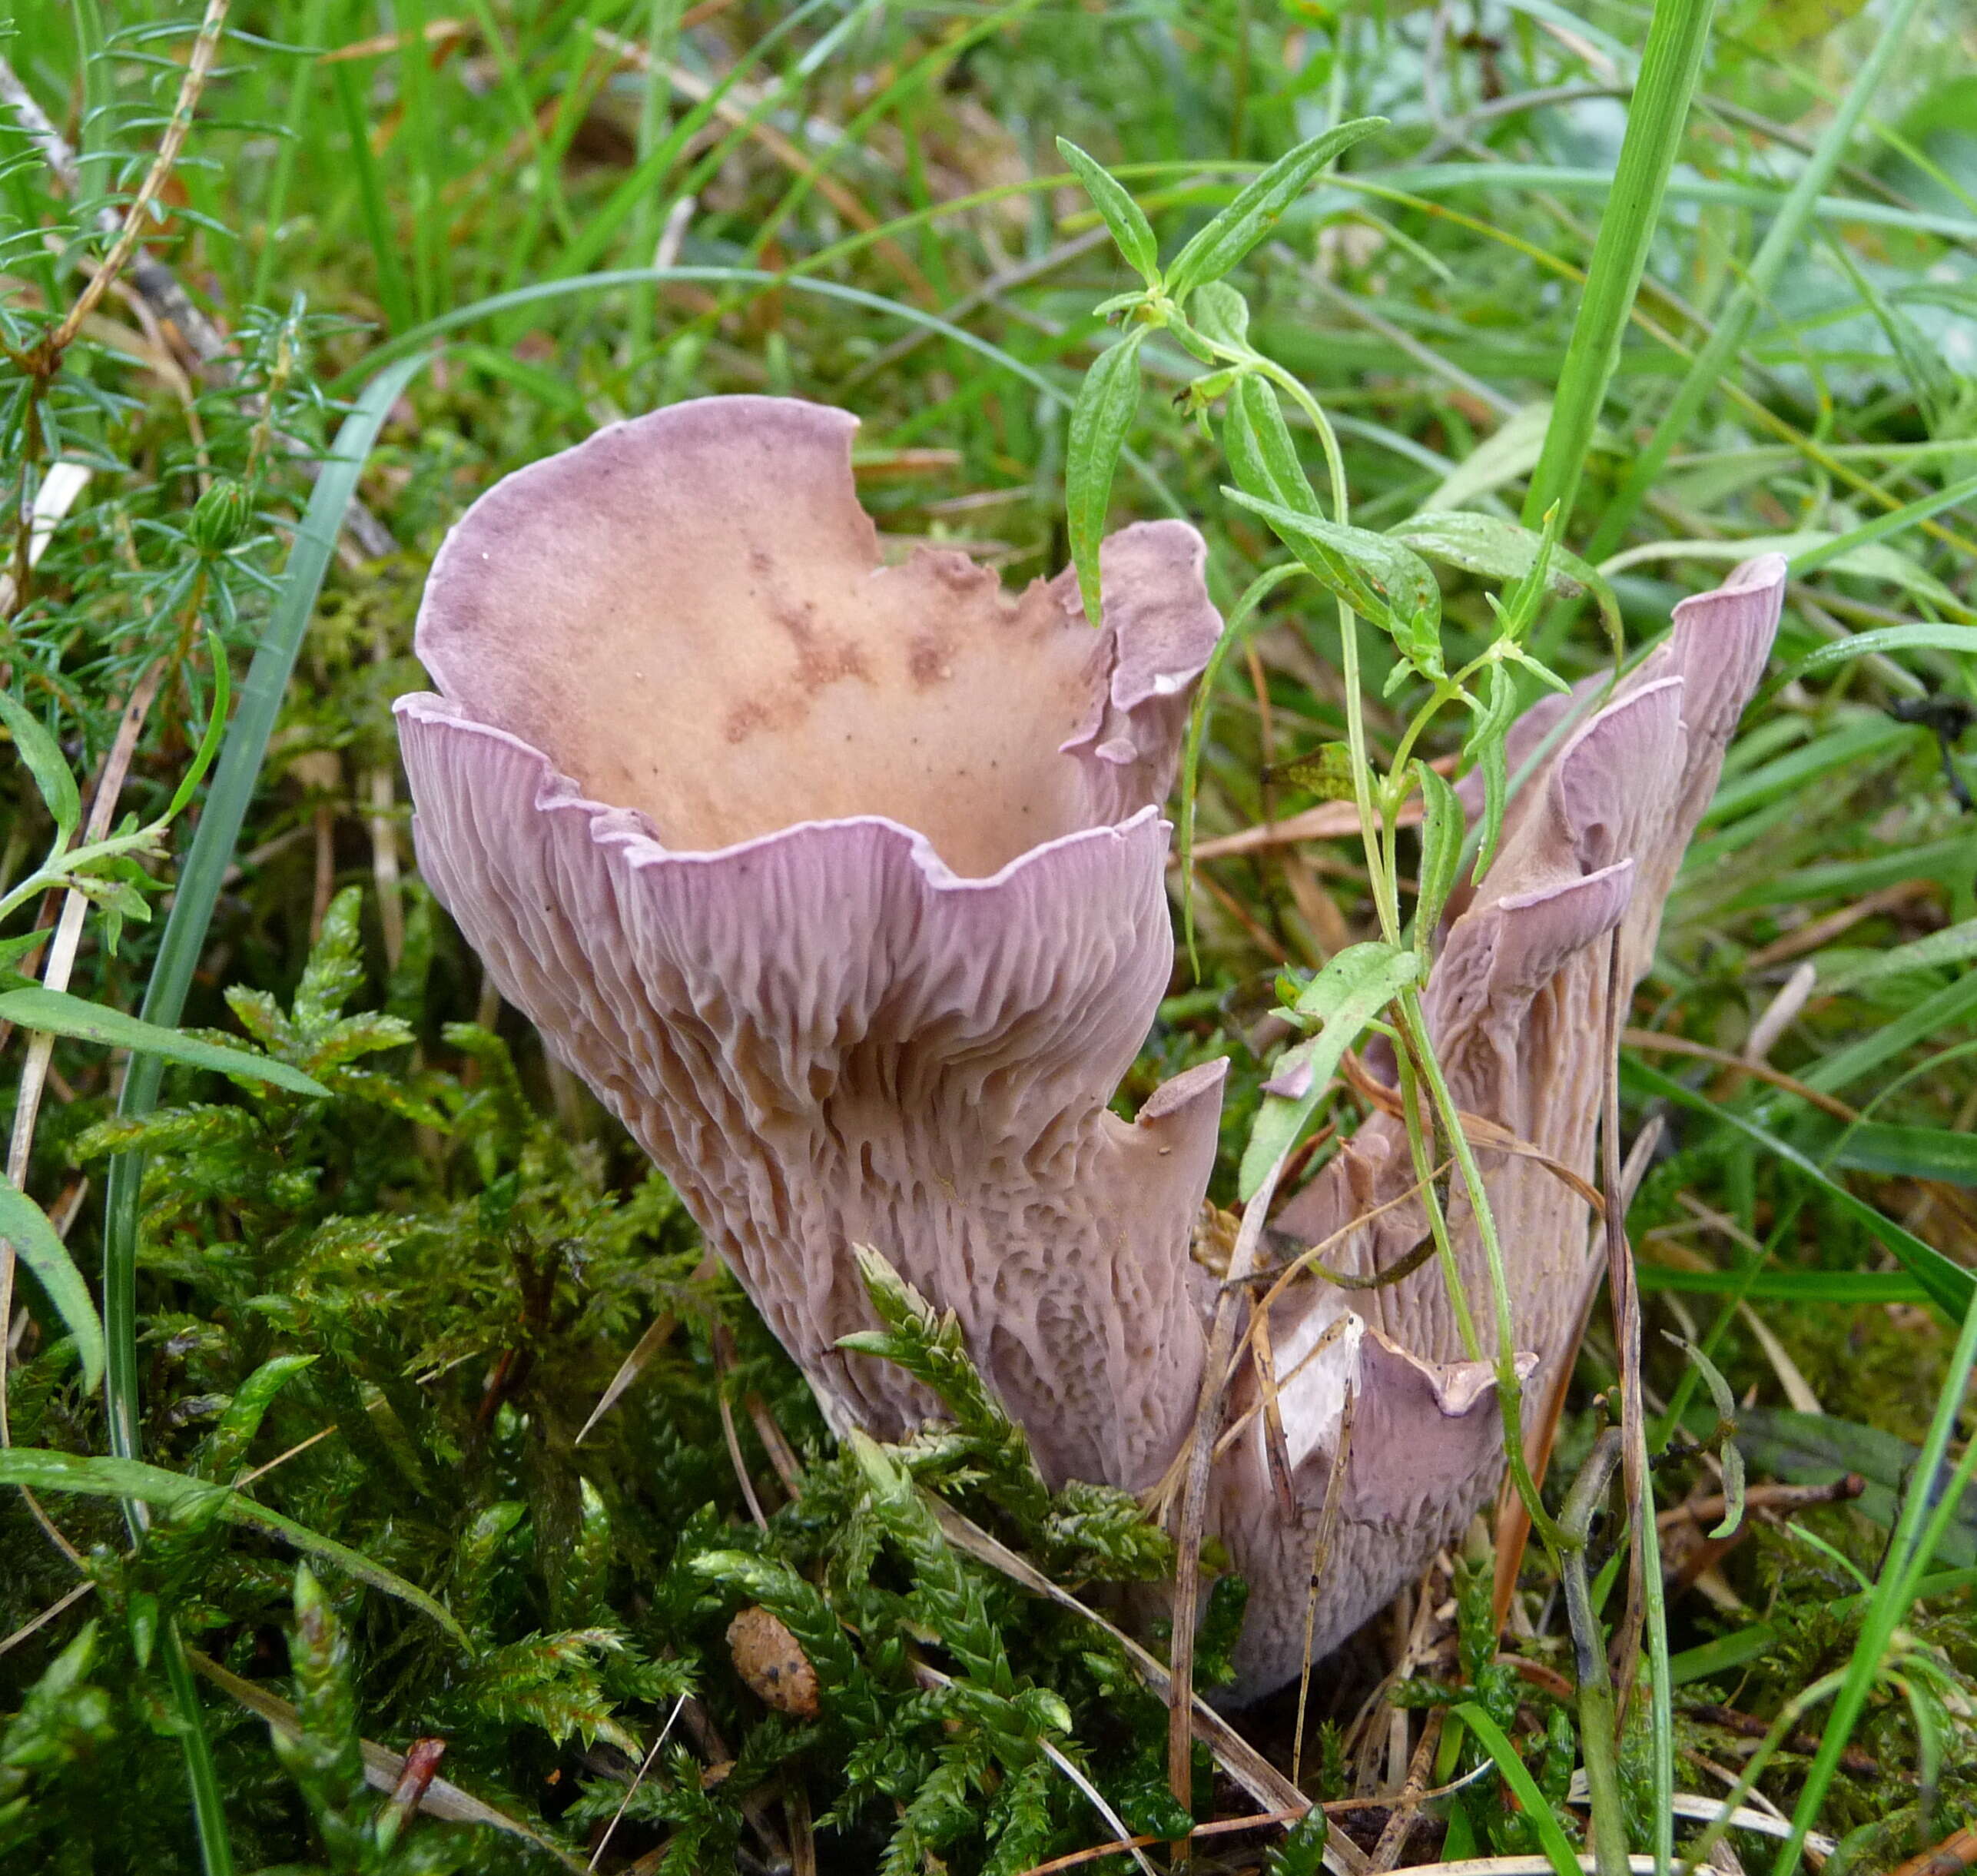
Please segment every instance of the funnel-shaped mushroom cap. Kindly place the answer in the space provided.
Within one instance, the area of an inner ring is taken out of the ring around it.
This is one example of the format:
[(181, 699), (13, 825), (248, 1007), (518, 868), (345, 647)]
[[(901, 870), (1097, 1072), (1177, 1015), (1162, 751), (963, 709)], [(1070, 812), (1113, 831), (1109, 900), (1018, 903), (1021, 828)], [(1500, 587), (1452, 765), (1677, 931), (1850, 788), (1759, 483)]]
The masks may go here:
[(985, 876), (1050, 839), (1126, 816), (1165, 795), (1184, 699), (1221, 630), (1200, 581), (1204, 549), (1193, 530), (1174, 522), (1130, 528), (1106, 544), (1106, 633), (1096, 635), (1067, 615), (1066, 587), (1038, 583), (1011, 600), (995, 573), (957, 552), (924, 552), (887, 567), (850, 473), (852, 417), (798, 400), (738, 396), (688, 402), (600, 431), (576, 447), (513, 473), (475, 503), (437, 556), (420, 615), (417, 651), (442, 692), (472, 719), (504, 729), (540, 752), (591, 798), (642, 812), (671, 852), (717, 850), (798, 823), (880, 815), (923, 835), (957, 874)]
[(495, 979), (660, 1164), (841, 1426), (899, 1433), (930, 1405), (894, 1368), (835, 1346), (871, 1322), (853, 1249), (868, 1242), (961, 1325), (973, 1354), (1055, 1476), (1146, 1484), (1174, 1451), (1198, 1385), (1202, 1337), (1188, 1244), (1215, 1151), (1222, 1064), (1181, 1077), (1126, 1126), (1106, 1105), (1143, 1038), (1172, 968), (1159, 802), (1169, 784), (1189, 691), (1221, 629), (1202, 585), (1199, 536), (1174, 522), (1132, 527), (1105, 544), (1103, 629), (1091, 630), (1067, 578), (1007, 597), (993, 574), (950, 552), (886, 566), (852, 486), (850, 417), (808, 404), (745, 397), (683, 404), (609, 430), (497, 485), (455, 528), (437, 560), (418, 623), (418, 651), (445, 694), (402, 699), (398, 710), (423, 872)]
[[(1544, 1157), (1478, 1150), (1506, 1262), (1518, 1343), (1537, 1366), (1554, 1359), (1574, 1315), (1588, 1249), (1588, 1207), (1555, 1167), (1590, 1180), (1604, 1076), (1610, 980), (1607, 934), (1615, 935), (1620, 992), (1629, 994), (1651, 960), (1663, 905), (1691, 834), (1714, 790), (1729, 738), (1763, 669), (1783, 604), (1786, 563), (1773, 555), (1740, 566), (1723, 587), (1678, 605), (1673, 632), (1597, 712), (1565, 735), (1511, 805), (1498, 860), (1447, 928), (1423, 1001), (1430, 1032), (1460, 1108), (1514, 1134)], [(1481, 1463), (1416, 1471), (1397, 1462), (1382, 1473), (1395, 1487), (1387, 1501), (1348, 1492), (1318, 1624), (1317, 1646), (1329, 1648), (1423, 1566), (1494, 1488), (1500, 1460), (1494, 1404), (1484, 1377), (1470, 1372), (1440, 1269), (1434, 1263), (1388, 1287), (1349, 1293), (1378, 1360), (1360, 1364), (1347, 1480), (1355, 1482), (1371, 1449), (1382, 1460), (1425, 1442), (1445, 1460), (1460, 1451)], [(1248, 1476), (1225, 1479), (1226, 1536), (1252, 1576), (1251, 1618), (1239, 1656), (1247, 1688), (1258, 1692), (1299, 1668), (1312, 1519), (1342, 1421), (1317, 1363), (1284, 1387), (1281, 1411), (1292, 1446), (1312, 1455), (1299, 1469), (1304, 1536), (1269, 1513), (1260, 1439), (1248, 1447)], [(1349, 1233), (1328, 1255), (1333, 1266), (1366, 1275), (1392, 1266), (1425, 1235), (1402, 1123), (1376, 1114), (1272, 1222), (1287, 1245), (1307, 1244)], [(1345, 1309), (1343, 1293), (1324, 1287), (1285, 1306), (1271, 1334), (1282, 1373), (1295, 1366), (1284, 1351), (1314, 1345), (1314, 1326)], [(1489, 1320), (1486, 1267), (1466, 1201), (1458, 1192), (1449, 1220), (1478, 1318)], [(1544, 702), (1512, 729), (1512, 769), (1557, 727), (1571, 699)]]

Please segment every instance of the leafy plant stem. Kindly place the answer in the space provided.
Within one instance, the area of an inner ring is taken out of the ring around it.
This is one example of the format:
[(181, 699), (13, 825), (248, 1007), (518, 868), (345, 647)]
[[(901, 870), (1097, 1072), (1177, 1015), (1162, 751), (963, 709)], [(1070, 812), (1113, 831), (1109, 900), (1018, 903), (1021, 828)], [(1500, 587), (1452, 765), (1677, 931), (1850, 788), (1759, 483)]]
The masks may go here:
[(1554, 502), (1569, 513), (1634, 306), (1651, 242), (1660, 227), (1661, 200), (1680, 144), (1708, 40), (1714, 0), (1657, 0), (1651, 18), (1612, 189), (1600, 226), (1538, 464), (1529, 483), (1522, 514), (1524, 526), (1537, 529)]
[[(1866, 59), (1776, 214), (1757, 253), (1717, 320), (1709, 337), (1693, 357), (1668, 409), (1636, 457), (1625, 480), (1609, 500), (1586, 553), (1595, 563), (1611, 552), (1655, 483), (1669, 455), (1718, 384), (1726, 367), (1737, 354), (1801, 237), (1918, 9), (1920, 0), (1893, 0)], [(1617, 189), (1601, 231), (1619, 219)], [(1535, 500), (1540, 485), (1534, 478), (1531, 496)]]

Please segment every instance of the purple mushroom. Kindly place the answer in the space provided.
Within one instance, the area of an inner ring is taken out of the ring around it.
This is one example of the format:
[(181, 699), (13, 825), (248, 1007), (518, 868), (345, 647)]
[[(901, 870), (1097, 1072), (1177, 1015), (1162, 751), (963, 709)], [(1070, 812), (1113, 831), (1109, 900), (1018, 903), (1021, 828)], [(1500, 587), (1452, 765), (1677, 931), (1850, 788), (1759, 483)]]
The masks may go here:
[(933, 1404), (897, 1370), (836, 1345), (874, 1322), (853, 1250), (868, 1243), (960, 1324), (980, 1370), (1030, 1435), (1046, 1474), (1144, 1486), (1159, 1476), (1192, 1412), (1201, 1370), (1203, 1272), (1187, 1253), (1216, 1148), (1223, 1064), (1181, 1076), (1125, 1124), (1106, 1105), (1142, 1043), (1173, 968), (1161, 816), (1192, 689), (1222, 629), (1202, 585), (1203, 543), (1179, 522), (1131, 526), (1105, 543), (1103, 629), (1090, 629), (1068, 576), (1007, 596), (996, 574), (955, 552), (922, 552), (889, 567), (854, 490), (851, 417), (797, 401), (746, 397), (702, 400), (619, 424), (506, 480), (475, 504), (442, 548), (420, 613), (416, 647), (443, 692), (399, 703), (423, 871), (499, 986), (657, 1160), (814, 1386), (834, 1426), (901, 1435)]
[[(398, 704), (423, 870), (500, 988), (657, 1160), (814, 1387), (833, 1426), (901, 1436), (934, 1404), (897, 1370), (838, 1345), (873, 1322), (854, 1250), (870, 1243), (959, 1326), (984, 1378), (1027, 1433), (1046, 1476), (1147, 1489), (1166, 1476), (1193, 1426), (1215, 1287), (1189, 1251), (1215, 1151), (1223, 1064), (1179, 1076), (1125, 1124), (1106, 1106), (1145, 1034), (1173, 967), (1160, 815), (1192, 689), (1219, 635), (1195, 531), (1173, 521), (1128, 527), (1104, 544), (1103, 628), (1090, 630), (1068, 574), (1013, 597), (961, 553), (924, 551), (889, 567), (853, 488), (849, 417), (793, 400), (737, 397), (682, 404), (610, 429), (504, 480), (473, 506), (442, 548), (421, 610), (416, 646), (440, 691)], [(1591, 1173), (1610, 930), (1630, 988), (1650, 958), (1661, 903), (1776, 627), (1783, 569), (1771, 559), (1679, 609), (1673, 637), (1522, 791), (1484, 886), (1448, 925), (1426, 1004), (1460, 1103), (1584, 1176)], [(1212, 1516), (1252, 1591), (1236, 1697), (1262, 1693), (1299, 1671), (1315, 1520), (1336, 1470), (1339, 1514), (1314, 1641), (1330, 1648), (1411, 1576), (1493, 1489), (1501, 1460), (1490, 1370), (1464, 1360), (1433, 1265), (1388, 1290), (1298, 1284), (1273, 1309), (1271, 1338), (1292, 1476), (1286, 1499), (1255, 1415), (1217, 1467)], [(1519, 1339), (1534, 1364), (1554, 1359), (1588, 1242), (1584, 1203), (1537, 1160), (1486, 1152), (1484, 1168), (1510, 1257)], [(1310, 1242), (1406, 1190), (1405, 1138), (1375, 1117), (1276, 1221)], [(1334, 1264), (1382, 1268), (1420, 1236), (1419, 1213), (1402, 1203), (1348, 1237)], [(1451, 1220), (1476, 1294), (1482, 1269), (1461, 1205)], [(1527, 750), (1557, 719), (1555, 708), (1518, 726)], [(1256, 1404), (1246, 1370), (1233, 1410)]]

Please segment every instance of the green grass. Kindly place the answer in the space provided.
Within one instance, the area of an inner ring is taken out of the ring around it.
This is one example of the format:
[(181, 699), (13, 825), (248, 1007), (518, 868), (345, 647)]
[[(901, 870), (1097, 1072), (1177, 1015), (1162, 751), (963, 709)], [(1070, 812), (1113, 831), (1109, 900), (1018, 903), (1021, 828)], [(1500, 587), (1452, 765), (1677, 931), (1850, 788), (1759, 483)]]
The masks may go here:
[[(17, 749), (0, 796), (0, 894), (40, 867), (68, 816), (65, 763), (85, 809), (134, 689), (149, 696), (119, 814), (165, 817), (214, 702), (215, 642), (240, 692), (218, 762), (187, 813), (105, 859), (66, 989), (286, 1064), (288, 1086), (139, 1057), (128, 1078), (99, 1041), (56, 1044), (9, 1175), (59, 1227), (91, 1293), (58, 1308), (24, 1262), (5, 1405), (17, 1459), (0, 1459), (0, 1861), (8, 1871), (993, 1871), (1000, 1876), (1107, 1841), (1113, 1827), (1166, 1842), (1187, 1828), (1169, 1790), (1166, 1713), (1115, 1641), (964, 1553), (902, 1481), (909, 1466), (1054, 1579), (1110, 1607), (1109, 1582), (1159, 1582), (1172, 1547), (1103, 1494), (1049, 1496), (979, 1398), (957, 1399), (954, 1439), (846, 1453), (672, 1193), (482, 979), (413, 873), (389, 702), (420, 679), (410, 623), (445, 528), (496, 476), (660, 403), (720, 390), (841, 402), (861, 417), (861, 490), (881, 527), (975, 548), (1013, 580), (1063, 565), (1071, 411), (1110, 334), (1092, 308), (1132, 285), (1056, 140), (1120, 178), (1171, 258), (1268, 164), (1337, 122), (1381, 118), (1230, 274), (1250, 336), (1335, 430), (1351, 519), (1385, 531), (1461, 473), (1464, 506), (1508, 523), (1560, 504), (1563, 546), (1604, 563), (1635, 643), (1747, 542), (1788, 537), (1795, 576), (1771, 681), (1733, 749), (1630, 1018), (1720, 1058), (1626, 1050), (1628, 1131), (1661, 1114), (1668, 1141), (1630, 1220), (1645, 1273), (1644, 1380), (1650, 1433), (1697, 1379), (1662, 1330), (1703, 1345), (1752, 1409), (1755, 1481), (1819, 1483), (1872, 1456), (1870, 1489), (1796, 1520), (1756, 1519), (1701, 1585), (1669, 1579), (1672, 1712), (1644, 1700), (1622, 1735), (1619, 1821), (1635, 1849), (1680, 1856), (1659, 1789), (1720, 1795), (1754, 1742), (1720, 1708), (1774, 1728), (1757, 1788), (1805, 1831), (1847, 1841), (1830, 1869), (1886, 1869), (1977, 1820), (1977, 1500), (1945, 1486), (1972, 1435), (1977, 107), (1956, 8), (239, 0), (149, 246), (230, 342), (218, 370), (112, 291), (58, 367), (36, 351), (108, 247), (97, 211), (128, 201), (164, 129), (204, 8), (176, 0), (17, 9), (3, 53), (81, 156), (79, 200), (0, 108), (0, 478), (11, 504), (61, 458), (92, 472), (0, 626)], [(1416, 1826), (1402, 1858), (1564, 1853), (1578, 1710), (1547, 1692), (1572, 1655), (1551, 1566), (1534, 1549), (1498, 1662), (1485, 1555), (1460, 1559), (1441, 1654), (1368, 1702), (1394, 1659), (1390, 1624), (1315, 1686), (1302, 1751), (1310, 1795), (1359, 1795), (1375, 1833), (1392, 1791), (1389, 1720), (1445, 1716), (1431, 1783), (1488, 1765)], [(1192, 901), (1199, 979), (1183, 966), (1126, 1094), (1210, 1054), (1234, 1058), (1216, 1197), (1232, 1203), (1263, 1075), (1255, 1021), (1285, 965), (1380, 934), (1357, 840), (1209, 860)], [(1405, 730), (1382, 701), (1394, 643), (1355, 629), (1367, 702), (1356, 729), (1338, 676), (1346, 644), (1302, 581), (1264, 588), (1244, 644), (1218, 665), (1191, 807), (1196, 844), (1311, 804), (1266, 769), (1362, 733), (1383, 762)], [(1229, 473), (1176, 396), (1198, 361), (1166, 330), (1142, 341), (1110, 513), (1190, 516), (1225, 608), (1285, 557), (1260, 515), (1224, 500)], [(749, 1602), (782, 1619), (818, 1669), (814, 1719), (771, 1712), (741, 1682), (724, 1635)], [(439, 1775), (504, 1822), (416, 1816), (363, 1785), (357, 1739), (444, 1738)], [(1547, 1485), (1555, 1512), (1601, 1423), (1611, 1332), (1597, 1323)], [(1610, 652), (1593, 609), (1550, 605), (1530, 643), (1567, 678)], [(1312, 1832), (1198, 1839), (1197, 1867), (1317, 1868)], [(1809, 961), (1813, 994), (1770, 1051), (1769, 1081), (1730, 1059), (1793, 971)], [(1441, 652), (1451, 670), (1496, 631), (1481, 585), (1442, 578)], [(1196, 1685), (1210, 1686), (1240, 1618), (1226, 1581), (1206, 1599)], [(1717, 1489), (1710, 1460), (1685, 1448), (1654, 1472), (1664, 1508)], [(910, 1311), (887, 1317), (891, 1356), (963, 1386)], [(1763, 1436), (1809, 1385), (1828, 1417), (1823, 1448)], [(1242, 1716), (1254, 1743), (1287, 1768), (1288, 1702)], [(61, 900), (31, 895), (0, 931), (0, 966)], [(1201, 1761), (1195, 1820), (1252, 1808)], [(1796, 1847), (1733, 1833), (1745, 1866), (1790, 1867)], [(579, 1443), (590, 1412), (635, 1346), (635, 1383)], [(801, 1467), (792, 1499), (759, 1430), (772, 1421)], [(330, 536), (353, 494), (389, 534)], [(747, 1510), (721, 1416), (768, 1515)], [(85, 1385), (100, 1310), (107, 1396)], [(17, 1031), (4, 1058), (11, 1086), (30, 1060)]]

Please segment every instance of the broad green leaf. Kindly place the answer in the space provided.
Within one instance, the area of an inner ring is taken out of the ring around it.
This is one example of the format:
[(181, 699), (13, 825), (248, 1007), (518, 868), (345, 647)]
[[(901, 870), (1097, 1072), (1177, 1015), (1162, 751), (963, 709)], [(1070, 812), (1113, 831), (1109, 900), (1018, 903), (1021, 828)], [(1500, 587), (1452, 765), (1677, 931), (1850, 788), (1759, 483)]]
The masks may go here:
[(330, 1091), (302, 1071), (262, 1055), (203, 1041), (65, 993), (32, 986), (0, 994), (0, 1018), (31, 1029), (153, 1055), (187, 1066), (267, 1082), (304, 1095), (327, 1096)]
[(1241, 293), (1226, 282), (1216, 282), (1199, 290), (1189, 308), (1189, 320), (1202, 335), (1232, 350), (1246, 345), (1249, 318), (1249, 304)]
[(1954, 1320), (1961, 1322), (1969, 1312), (1977, 1277), (1832, 1179), (1805, 1154), (1740, 1113), (1720, 1105), (1630, 1055), (1622, 1057), (1624, 1078), (1653, 1094), (1733, 1128), (1787, 1165), (1865, 1227), (1927, 1290), (1931, 1300)]
[(1917, 623), (1866, 631), (1819, 646), (1792, 667), (1790, 675), (1795, 677), (1812, 675), (1859, 657), (1911, 650), (1936, 650), (1965, 656), (1977, 655), (1977, 627), (1941, 623)]
[[(1388, 530), (1389, 536), (1428, 557), (1476, 574), (1504, 581), (1521, 580), (1529, 576), (1537, 561), (1543, 536), (1518, 524), (1485, 514), (1458, 510), (1421, 513)], [(1554, 594), (1569, 599), (1590, 593), (1597, 606), (1610, 644), (1618, 649), (1623, 630), (1617, 601), (1609, 582), (1595, 569), (1566, 547), (1554, 543), (1547, 564), (1546, 586)]]
[(1418, 889), (1416, 903), (1416, 939), (1418, 948), (1431, 945), (1458, 872), (1466, 819), (1454, 787), (1425, 761), (1415, 764), (1416, 777), (1423, 799)]
[(224, 1487), (140, 1461), (22, 1447), (0, 1448), (0, 1486), (20, 1486), (38, 1492), (57, 1491), (140, 1500), (174, 1516), (197, 1518), (213, 1512), (229, 1523), (265, 1532), (421, 1611), (464, 1646), (470, 1645), (468, 1637), (445, 1607), (423, 1590), (351, 1549)]
[(1343, 742), (1329, 742), (1289, 761), (1269, 766), (1265, 772), (1265, 780), (1303, 789), (1326, 800), (1355, 799), (1356, 791), (1349, 745)]
[(0, 716), (11, 733), (21, 759), (29, 772), (56, 825), (59, 847), (65, 847), (81, 820), (78, 786), (55, 739), (33, 713), (9, 692), (0, 691)]
[(1306, 516), (1318, 517), (1321, 512), (1319, 501), (1305, 473), (1275, 389), (1268, 381), (1252, 374), (1239, 379), (1229, 395), (1224, 424), (1225, 448), (1239, 487), (1251, 496)]
[(1084, 150), (1061, 136), (1057, 139), (1057, 148), (1073, 171), (1110, 231), (1123, 257), (1151, 287), (1159, 284), (1157, 242), (1146, 217), (1126, 189)]
[(3, 1174), (0, 1174), (0, 1236), (12, 1243), (18, 1258), (34, 1273), (77, 1344), (87, 1391), (93, 1393), (102, 1380), (104, 1349), (102, 1327), (86, 1283), (44, 1211)]
[(1295, 1093), (1265, 1094), (1243, 1156), (1239, 1180), (1239, 1195), (1245, 1201), (1252, 1197), (1278, 1160), (1290, 1150), (1327, 1092), (1341, 1058), (1396, 994), (1418, 979), (1421, 962), (1416, 952), (1376, 941), (1352, 945), (1337, 954), (1305, 988), (1295, 1007), (1298, 1015), (1322, 1024), (1317, 1034), (1285, 1052), (1277, 1063), (1271, 1081)]
[(1236, 488), (1224, 488), (1226, 496), (1263, 517), (1317, 579), (1375, 626), (1388, 633), (1408, 663), (1431, 679), (1443, 676), (1439, 639), (1440, 593), (1432, 570), (1411, 550), (1384, 535), (1325, 520)]
[(1166, 274), (1166, 291), (1176, 301), (1229, 272), (1257, 244), (1319, 171), (1339, 154), (1387, 125), (1385, 118), (1370, 117), (1351, 121), (1301, 144), (1270, 166), (1186, 244)]
[(1139, 350), (1149, 328), (1136, 327), (1100, 355), (1086, 374), (1070, 418), (1066, 470), (1067, 528), (1073, 559), (1087, 618), (1094, 628), (1101, 623), (1100, 558), (1114, 472), (1138, 403), (1139, 385)]

